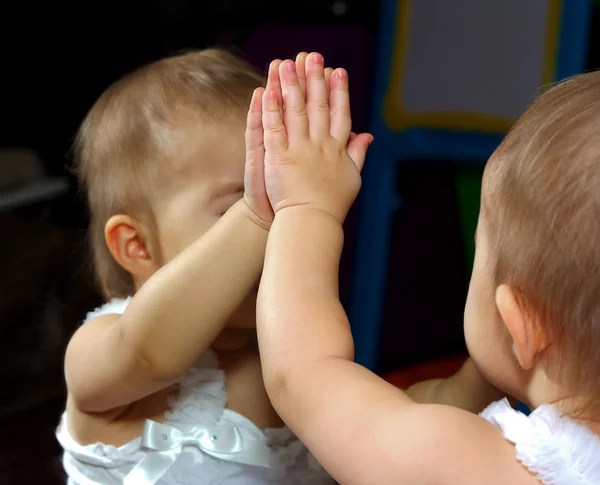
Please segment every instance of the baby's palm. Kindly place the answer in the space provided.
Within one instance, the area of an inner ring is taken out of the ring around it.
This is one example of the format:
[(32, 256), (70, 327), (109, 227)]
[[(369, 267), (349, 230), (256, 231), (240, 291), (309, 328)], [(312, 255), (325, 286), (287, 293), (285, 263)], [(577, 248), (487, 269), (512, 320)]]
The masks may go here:
[[(321, 56), (313, 55), (295, 64), (291, 61), (272, 63), (266, 93), (263, 99), (263, 118), (265, 155), (265, 173), (266, 189), (274, 212), (290, 206), (309, 205), (331, 214), (339, 220), (343, 220), (360, 187), (360, 175), (367, 148), (372, 138), (369, 134), (351, 135), (350, 109), (345, 71), (341, 70), (334, 74), (323, 69)], [(305, 71), (308, 73), (307, 80), (303, 80)]]

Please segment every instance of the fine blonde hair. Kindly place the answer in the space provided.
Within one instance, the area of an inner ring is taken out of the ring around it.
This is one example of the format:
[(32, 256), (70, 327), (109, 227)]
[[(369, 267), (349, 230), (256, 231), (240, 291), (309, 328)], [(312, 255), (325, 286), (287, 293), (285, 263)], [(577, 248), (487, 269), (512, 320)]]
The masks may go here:
[(178, 113), (183, 110), (192, 112), (205, 122), (220, 122), (234, 116), (244, 119), (253, 90), (264, 84), (263, 77), (245, 61), (228, 52), (218, 49), (208, 49), (183, 54), (163, 59), (142, 67), (112, 84), (98, 99), (85, 118), (79, 130), (74, 149), (75, 168), (82, 186), (86, 190), (90, 214), (89, 236), (97, 280), (106, 298), (127, 297), (135, 290), (132, 276), (113, 259), (105, 242), (104, 227), (111, 216), (122, 213), (136, 216), (151, 226), (153, 222), (149, 200), (153, 188), (159, 179), (160, 162), (176, 141)]
[(496, 284), (507, 283), (517, 289), (526, 307), (539, 322), (554, 344), (546, 360), (551, 374), (571, 391), (596, 399), (600, 394), (600, 232), (600, 71), (574, 77), (551, 88), (541, 95), (518, 121), (490, 160), (484, 183), (484, 200)]

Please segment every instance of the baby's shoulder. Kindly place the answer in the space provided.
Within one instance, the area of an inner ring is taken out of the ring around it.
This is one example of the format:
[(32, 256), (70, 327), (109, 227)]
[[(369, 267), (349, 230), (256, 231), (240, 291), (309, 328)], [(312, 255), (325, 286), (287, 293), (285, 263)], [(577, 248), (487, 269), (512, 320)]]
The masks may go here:
[(81, 358), (87, 358), (88, 353), (90, 346), (98, 342), (104, 332), (113, 326), (124, 312), (131, 300), (131, 297), (126, 299), (115, 299), (108, 302), (88, 313), (83, 320), (83, 324), (75, 331), (70, 340), (66, 350), (65, 361), (65, 371), (68, 371), (70, 367), (77, 367)]
[(74, 333), (69, 341), (65, 354), (65, 370), (68, 380), (68, 374), (71, 369), (76, 370), (78, 367), (81, 359), (87, 359), (89, 354), (90, 347), (96, 344), (105, 332), (114, 325), (114, 324), (121, 316), (117, 314), (104, 314), (92, 318), (86, 321), (85, 325), (80, 326)]

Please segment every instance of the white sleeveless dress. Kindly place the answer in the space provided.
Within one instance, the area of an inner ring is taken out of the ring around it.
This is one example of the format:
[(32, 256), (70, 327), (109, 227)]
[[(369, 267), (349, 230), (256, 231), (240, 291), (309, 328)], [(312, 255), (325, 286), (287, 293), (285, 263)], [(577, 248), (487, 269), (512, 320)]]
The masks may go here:
[(539, 479), (543, 485), (600, 485), (600, 436), (596, 435), (587, 427), (562, 414), (557, 408), (551, 405), (541, 405), (528, 416), (512, 408), (507, 399), (493, 403), (479, 415), (500, 429), (507, 440), (515, 445), (517, 460)]
[[(66, 411), (62, 417), (56, 436), (64, 450), (63, 465), (68, 477), (68, 485), (271, 485), (280, 484), (299, 485), (303, 484), (328, 485), (335, 483), (288, 428), (260, 430), (247, 418), (226, 408), (225, 374), (219, 369), (215, 355), (209, 350), (180, 382), (180, 393), (170, 402), (171, 410), (166, 412), (162, 424), (147, 420), (142, 436), (120, 447), (99, 443), (84, 446), (77, 443), (68, 430)], [(131, 300), (112, 300), (87, 316), (87, 320), (103, 314), (122, 314)]]

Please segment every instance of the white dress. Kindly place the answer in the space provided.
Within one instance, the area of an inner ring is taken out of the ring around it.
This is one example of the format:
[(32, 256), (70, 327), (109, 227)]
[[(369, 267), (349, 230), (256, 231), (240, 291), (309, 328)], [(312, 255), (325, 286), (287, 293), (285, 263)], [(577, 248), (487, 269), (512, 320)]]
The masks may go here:
[[(68, 430), (66, 411), (62, 417), (56, 435), (64, 450), (63, 465), (68, 477), (68, 485), (215, 485), (334, 484), (332, 480), (303, 445), (288, 428), (260, 430), (247, 418), (226, 408), (225, 374), (219, 369), (215, 355), (209, 351), (200, 360), (182, 379), (178, 396), (170, 402), (171, 410), (166, 412), (162, 424), (147, 420), (142, 436), (120, 447), (99, 443), (84, 446), (77, 443)], [(87, 320), (103, 314), (122, 314), (131, 300), (114, 300), (88, 315)]]
[(546, 404), (537, 408), (528, 416), (512, 408), (507, 399), (493, 403), (481, 413), (482, 417), (499, 428), (507, 440), (515, 445), (517, 460), (521, 463), (545, 485), (600, 485), (600, 437), (592, 432), (588, 427), (573, 420), (561, 413), (556, 407)]

